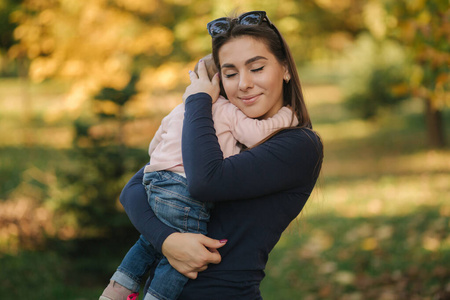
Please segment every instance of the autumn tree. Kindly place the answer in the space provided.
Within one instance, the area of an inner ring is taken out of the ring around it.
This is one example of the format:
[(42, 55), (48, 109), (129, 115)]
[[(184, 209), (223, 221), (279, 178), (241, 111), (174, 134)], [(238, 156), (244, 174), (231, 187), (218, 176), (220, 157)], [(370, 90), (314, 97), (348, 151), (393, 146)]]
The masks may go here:
[[(130, 169), (136, 170), (143, 162), (142, 155), (134, 153), (124, 160), (124, 153), (122, 128), (125, 120), (125, 106), (135, 98), (140, 96), (147, 102), (149, 93), (175, 88), (183, 75), (188, 80), (186, 63), (203, 51), (202, 42), (189, 47), (187, 37), (196, 35), (196, 30), (207, 30), (195, 26), (206, 23), (206, 14), (194, 22), (194, 26), (187, 22), (188, 17), (195, 18), (196, 14), (185, 8), (185, 4), (178, 4), (155, 0), (115, 0), (111, 1), (95, 0), (90, 1), (56, 0), (25, 0), (9, 12), (9, 19), (16, 25), (13, 34), (16, 41), (8, 50), (9, 57), (17, 60), (22, 59), (28, 62), (27, 75), (35, 82), (55, 79), (70, 82), (70, 90), (65, 98), (65, 112), (60, 116), (74, 120), (76, 136), (74, 149), (80, 160), (77, 166), (60, 174), (52, 189), (58, 190), (62, 187), (72, 192), (63, 197), (45, 199), (54, 204), (55, 209), (74, 214), (82, 227), (96, 226), (103, 228), (122, 224), (123, 214), (118, 214), (116, 200), (125, 182), (124, 173)], [(104, 224), (99, 223), (100, 216), (108, 216), (108, 222)], [(207, 1), (202, 9), (209, 9)], [(140, 165), (135, 162), (140, 158)]]
[(401, 42), (411, 55), (414, 63), (412, 74), (409, 79), (410, 83), (410, 95), (424, 99), (425, 108), (425, 116), (429, 141), (430, 145), (436, 147), (443, 147), (445, 144), (442, 112), (445, 107), (449, 105), (450, 97), (450, 80), (449, 76), (450, 54), (450, 9), (448, 0), (435, 0), (431, 1), (419, 0), (409, 1), (403, 0), (401, 1), (385, 1), (388, 36)]

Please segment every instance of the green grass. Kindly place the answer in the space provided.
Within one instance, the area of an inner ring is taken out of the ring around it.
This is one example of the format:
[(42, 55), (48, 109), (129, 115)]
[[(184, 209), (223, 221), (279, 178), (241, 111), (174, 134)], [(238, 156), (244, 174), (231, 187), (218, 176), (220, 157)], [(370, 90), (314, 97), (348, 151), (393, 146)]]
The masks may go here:
[(448, 236), (450, 217), (441, 213), (439, 207), (418, 207), (413, 213), (399, 216), (379, 216), (367, 218), (348, 218), (325, 214), (323, 215), (307, 216), (296, 224), (284, 235), (271, 255), (266, 271), (267, 275), (262, 284), (262, 291), (266, 299), (379, 299), (388, 294), (393, 295), (395, 299), (438, 299), (448, 287), (450, 252), (450, 240)]
[[(447, 199), (450, 194), (450, 148), (431, 149), (427, 146), (420, 101), (411, 101), (371, 122), (359, 120), (343, 108), (339, 89), (333, 85), (306, 85), (305, 92), (315, 128), (322, 136), (325, 146), (325, 161), (319, 182), (304, 210), (283, 235), (270, 256), (262, 286), (262, 292), (265, 300), (294, 299), (345, 299), (354, 300), (377, 299), (447, 299), (450, 291), (450, 240), (448, 236), (450, 220), (450, 206)], [(35, 299), (97, 299), (126, 251), (132, 244), (137, 235), (133, 228), (123, 228), (121, 232), (79, 239), (49, 234), (33, 248), (26, 241), (18, 242), (0, 254), (0, 298)], [(51, 188), (54, 177), (65, 169), (74, 170), (80, 166), (80, 154), (68, 147), (65, 138), (71, 130), (66, 120), (48, 122), (45, 118), (45, 107), (50, 107), (60, 99), (59, 91), (55, 92), (54, 85), (32, 86), (30, 92), (45, 106), (34, 106), (33, 117), (28, 125), (36, 125), (35, 139), (28, 145), (23, 143), (27, 133), (21, 126), (23, 108), (0, 101), (0, 114), (3, 128), (9, 127), (0, 133), (0, 204), (27, 198), (35, 199), (39, 203), (45, 203), (47, 194), (41, 191)], [(8, 215), (0, 213), (0, 247), (5, 243), (5, 232), (12, 240), (19, 239)], [(149, 139), (144, 138), (139, 145), (130, 146), (128, 165), (134, 165), (145, 156)], [(0, 95), (17, 97), (21, 87), (16, 81), (0, 82)], [(148, 128), (137, 126), (134, 130), (137, 135), (150, 136)], [(449, 129), (450, 113), (447, 108), (444, 115), (445, 126)], [(58, 192), (69, 193), (68, 187), (62, 186)], [(446, 132), (448, 142), (450, 142), (450, 132)], [(65, 132), (55, 131), (56, 126)], [(24, 138), (15, 138), (19, 134)]]
[(2, 266), (1, 274), (0, 295), (4, 297), (27, 299), (76, 299), (80, 300), (85, 299), (95, 299), (98, 294), (97, 289), (88, 286), (74, 285), (64, 280), (67, 263), (59, 254), (47, 251), (45, 252), (22, 252), (16, 255), (6, 255), (0, 258), (0, 262)]
[(45, 249), (32, 251), (22, 250), (14, 254), (5, 254), (0, 256), (0, 263), (2, 267), (0, 273), (0, 295), (2, 299), (7, 296), (22, 299), (46, 299), (85, 300), (97, 299), (108, 282), (111, 275), (120, 262), (124, 254), (139, 236), (133, 229), (129, 228), (126, 235), (124, 231), (113, 237), (98, 239), (90, 239), (66, 241), (48, 240)]

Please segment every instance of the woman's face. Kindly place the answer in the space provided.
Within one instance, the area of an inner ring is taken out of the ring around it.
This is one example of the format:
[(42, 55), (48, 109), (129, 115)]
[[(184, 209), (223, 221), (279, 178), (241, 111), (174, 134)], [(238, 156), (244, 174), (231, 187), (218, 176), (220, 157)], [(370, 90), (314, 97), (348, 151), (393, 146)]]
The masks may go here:
[(245, 36), (232, 39), (222, 46), (218, 53), (221, 70), (221, 80), (229, 101), (238, 107), (247, 116), (253, 118), (265, 119), (271, 117), (276, 114), (283, 105), (283, 78), (288, 72), (287, 67), (281, 64), (277, 60), (264, 43), (248, 36)]

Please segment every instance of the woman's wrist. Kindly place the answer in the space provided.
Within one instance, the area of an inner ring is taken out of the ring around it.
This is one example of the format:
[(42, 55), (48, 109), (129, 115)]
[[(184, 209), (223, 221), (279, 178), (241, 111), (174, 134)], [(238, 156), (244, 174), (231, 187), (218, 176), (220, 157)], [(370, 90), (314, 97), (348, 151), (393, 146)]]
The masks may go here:
[(173, 233), (168, 235), (164, 240), (161, 245), (161, 253), (166, 257), (171, 255), (171, 247), (173, 247), (173, 244), (176, 243), (177, 237), (178, 236), (182, 233), (178, 232), (175, 232)]
[(189, 102), (202, 100), (206, 100), (209, 102), (213, 102), (211, 97), (208, 93), (204, 92), (200, 92), (193, 94), (186, 98), (188, 99), (185, 100), (185, 104)]

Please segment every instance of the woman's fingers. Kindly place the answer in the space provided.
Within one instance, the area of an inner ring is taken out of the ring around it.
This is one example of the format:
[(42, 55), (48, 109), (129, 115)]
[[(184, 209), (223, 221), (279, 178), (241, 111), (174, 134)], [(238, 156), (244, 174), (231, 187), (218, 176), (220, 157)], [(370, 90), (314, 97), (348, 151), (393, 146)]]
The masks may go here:
[(206, 248), (208, 248), (209, 252), (206, 258), (207, 262), (217, 264), (221, 262), (221, 256), (217, 249), (222, 247), (226, 244), (227, 240), (219, 240), (208, 238), (210, 237), (203, 236), (202, 243)]
[(213, 103), (216, 101), (219, 95), (220, 91), (219, 78), (217, 74), (213, 77), (212, 81), (209, 80), (208, 74), (206, 68), (205, 62), (201, 60), (198, 64), (198, 71), (197, 69), (198, 74), (192, 71), (189, 71), (189, 75), (191, 83), (186, 89), (183, 95), (183, 103), (191, 95), (196, 94), (202, 92), (206, 93), (210, 95)]
[(198, 275), (198, 272), (190, 272), (188, 273), (182, 273), (182, 274), (190, 279), (196, 279)]
[(198, 78), (197, 74), (193, 71), (189, 71), (189, 75), (191, 83), (196, 79), (198, 79)]
[(203, 80), (205, 79), (209, 81), (209, 77), (207, 71), (205, 63), (203, 60), (200, 60), (198, 64), (198, 78)]
[(216, 250), (226, 244), (224, 240), (220, 241), (212, 239), (200, 234), (186, 233), (173, 233), (167, 237), (162, 246), (162, 251), (172, 266), (179, 272), (187, 277), (192, 279), (196, 278), (198, 272), (204, 271), (209, 263), (220, 263), (221, 259), (220, 253)]

